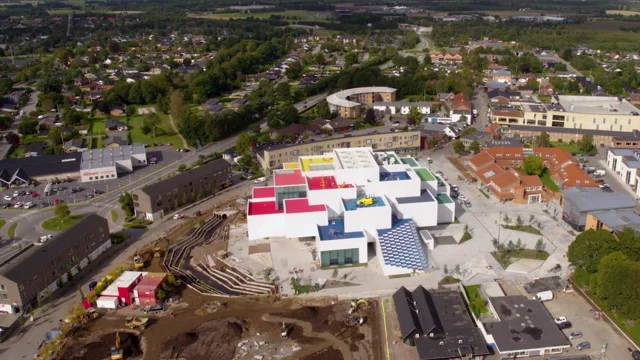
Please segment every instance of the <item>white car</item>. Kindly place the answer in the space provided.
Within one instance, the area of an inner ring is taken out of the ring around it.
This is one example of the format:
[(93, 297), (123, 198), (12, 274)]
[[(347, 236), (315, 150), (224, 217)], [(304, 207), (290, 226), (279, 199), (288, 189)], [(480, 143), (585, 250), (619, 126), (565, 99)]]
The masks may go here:
[(567, 321), (566, 317), (562, 316), (558, 317), (553, 320), (557, 323), (555, 324), (559, 324)]
[(9, 201), (13, 199), (13, 197), (9, 195), (5, 195), (4, 197), (4, 201), (5, 200)]
[(14, 206), (14, 208), (21, 208), (23, 205), (23, 203), (21, 202), (17, 202)]
[(441, 171), (436, 171), (435, 174), (441, 177), (445, 176), (443, 175), (445, 174)]
[(47, 235), (44, 235), (39, 237), (39, 242), (43, 243), (47, 241), (48, 240), (49, 240), (53, 239), (53, 235), (49, 235), (51, 234)]
[(178, 220), (182, 218), (182, 215), (180, 214), (175, 214), (173, 217), (173, 219)]
[(23, 205), (23, 206), (25, 209), (29, 209), (35, 205), (32, 202), (28, 202)]
[(459, 195), (458, 198), (458, 200), (465, 202), (469, 199), (466, 198), (466, 196), (462, 195)]

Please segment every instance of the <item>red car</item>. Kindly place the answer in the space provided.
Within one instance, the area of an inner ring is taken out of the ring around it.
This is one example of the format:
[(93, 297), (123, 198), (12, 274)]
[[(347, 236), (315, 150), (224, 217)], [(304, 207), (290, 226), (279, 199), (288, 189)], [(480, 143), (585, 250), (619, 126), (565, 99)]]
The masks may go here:
[(34, 198), (38, 197), (38, 194), (34, 192), (32, 192), (31, 195), (32, 198)]
[(54, 204), (57, 204), (55, 205), (59, 204), (59, 199), (56, 198), (54, 202)]

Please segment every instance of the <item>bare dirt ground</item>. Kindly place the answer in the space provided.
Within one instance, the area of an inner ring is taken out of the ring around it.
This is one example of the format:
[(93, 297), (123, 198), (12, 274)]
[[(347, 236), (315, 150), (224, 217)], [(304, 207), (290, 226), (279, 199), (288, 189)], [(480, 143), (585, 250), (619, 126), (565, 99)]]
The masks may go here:
[[(367, 308), (357, 311), (367, 319), (361, 327), (344, 325), (343, 317), (350, 305), (346, 302), (335, 302), (328, 298), (299, 299), (253, 298), (217, 298), (222, 304), (213, 314), (201, 309), (213, 300), (188, 289), (182, 292), (181, 304), (189, 306), (174, 311), (175, 317), (163, 316), (150, 319), (150, 324), (139, 337), (133, 332), (124, 328), (124, 317), (111, 313), (89, 323), (73, 337), (73, 342), (66, 347), (59, 359), (96, 360), (107, 357), (115, 339), (115, 332), (119, 330), (122, 346), (128, 359), (182, 359), (189, 360), (212, 359), (222, 360), (241, 359), (252, 359), (254, 355), (262, 355), (266, 359), (299, 359), (318, 360), (322, 359), (347, 360), (383, 359), (382, 344), (376, 303), (372, 301)], [(288, 339), (280, 339), (280, 332), (283, 320), (288, 330)]]

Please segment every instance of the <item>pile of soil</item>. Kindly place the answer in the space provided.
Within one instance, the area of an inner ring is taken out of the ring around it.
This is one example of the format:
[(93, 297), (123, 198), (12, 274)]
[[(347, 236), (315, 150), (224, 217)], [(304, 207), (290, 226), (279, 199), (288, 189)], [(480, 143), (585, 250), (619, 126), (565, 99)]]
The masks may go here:
[(344, 325), (342, 320), (336, 321), (335, 309), (334, 306), (328, 306), (326, 307), (302, 307), (293, 311), (285, 313), (276, 313), (275, 315), (299, 320), (309, 322), (312, 326), (313, 331), (321, 332), (326, 331), (333, 333), (340, 332)]
[[(101, 336), (97, 341), (86, 344), (77, 344), (64, 351), (58, 359), (71, 360), (102, 360), (109, 357), (111, 353), (111, 347), (115, 345), (116, 333), (112, 332)], [(120, 342), (120, 348), (123, 349), (123, 355), (125, 359), (141, 358), (143, 354), (140, 345), (140, 339), (136, 334), (125, 332), (119, 332)]]
[(169, 338), (165, 343), (160, 359), (176, 359), (195, 360), (216, 359), (220, 360), (233, 359), (237, 345), (244, 331), (247, 327), (246, 321), (238, 318), (224, 318), (210, 321), (199, 326), (186, 333), (182, 333)]
[(313, 338), (304, 336), (304, 332), (302, 327), (298, 325), (294, 325), (289, 332), (289, 339), (293, 340), (300, 344), (311, 345), (316, 344), (323, 341), (317, 338)]
[(342, 360), (344, 359), (341, 352), (333, 347), (327, 347), (315, 353), (301, 358), (300, 360)]

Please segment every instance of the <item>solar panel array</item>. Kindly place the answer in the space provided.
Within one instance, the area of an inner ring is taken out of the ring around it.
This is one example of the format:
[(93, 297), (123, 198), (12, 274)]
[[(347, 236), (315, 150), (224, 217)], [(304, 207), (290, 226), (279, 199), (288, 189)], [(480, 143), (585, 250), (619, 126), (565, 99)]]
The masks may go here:
[(409, 219), (403, 219), (395, 223), (391, 229), (378, 230), (379, 240), (381, 250), (384, 262), (386, 265), (419, 271), (423, 270), (427, 270), (428, 266), (426, 256), (420, 242), (420, 238), (413, 220)]

